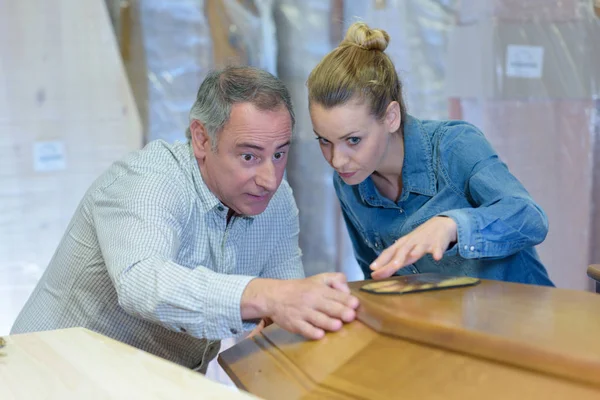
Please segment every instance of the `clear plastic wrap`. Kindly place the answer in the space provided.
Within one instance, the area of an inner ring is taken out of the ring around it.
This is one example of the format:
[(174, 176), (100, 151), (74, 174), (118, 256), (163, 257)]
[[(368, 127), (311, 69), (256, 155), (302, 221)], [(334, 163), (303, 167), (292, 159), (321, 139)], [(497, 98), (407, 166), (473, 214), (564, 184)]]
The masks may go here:
[(199, 84), (213, 64), (212, 43), (207, 19), (204, 13), (204, 0), (183, 0), (168, 2), (160, 0), (144, 0), (139, 3), (143, 40), (146, 57), (148, 80), (148, 124), (147, 141), (162, 139), (171, 142), (178, 140), (185, 140), (185, 131), (188, 124), (189, 111), (194, 100)]
[[(56, 248), (67, 229), (70, 220), (85, 192), (95, 179), (115, 160), (140, 147), (142, 143), (142, 129), (104, 2), (97, 0), (69, 4), (41, 2), (1, 2), (0, 10), (0, 75), (4, 78), (0, 84), (0, 269), (0, 335), (7, 334), (15, 318), (49, 263)], [(58, 29), (56, 21), (70, 21)]]
[(582, 290), (591, 288), (585, 272), (588, 263), (598, 262), (600, 254), (595, 245), (599, 241), (600, 216), (596, 215), (600, 197), (595, 165), (600, 154), (596, 151), (599, 119), (600, 69), (600, 20), (593, 14), (591, 1), (569, 0), (503, 0), (463, 1), (457, 16), (458, 25), (449, 35), (447, 86), (451, 118), (467, 120), (480, 127), (510, 169), (547, 213), (550, 226), (548, 237), (537, 249), (556, 286)]
[(183, 0), (168, 2), (160, 0), (144, 0), (139, 3), (148, 74), (148, 124), (147, 141), (162, 139), (171, 142), (185, 139), (185, 131), (189, 122), (189, 111), (194, 101), (199, 86), (210, 69), (230, 64), (241, 64), (261, 67), (275, 74), (276, 46), (275, 31), (272, 16), (272, 0), (259, 0), (242, 2), (235, 0)]
[(301, 2), (293, 0), (277, 0), (275, 10), (275, 18), (278, 40), (278, 70), (279, 76), (289, 88), (296, 113), (297, 122), (294, 140), (290, 150), (287, 172), (287, 179), (293, 189), (295, 198), (300, 212), (300, 243), (303, 253), (303, 263), (307, 276), (341, 269), (338, 257), (343, 254), (351, 254), (351, 248), (342, 249), (339, 240), (345, 232), (340, 220), (339, 204), (332, 184), (332, 170), (323, 158), (319, 147), (315, 140), (308, 109), (308, 95), (306, 81), (311, 70), (334, 46), (330, 38), (332, 26), (333, 2), (316, 0)]

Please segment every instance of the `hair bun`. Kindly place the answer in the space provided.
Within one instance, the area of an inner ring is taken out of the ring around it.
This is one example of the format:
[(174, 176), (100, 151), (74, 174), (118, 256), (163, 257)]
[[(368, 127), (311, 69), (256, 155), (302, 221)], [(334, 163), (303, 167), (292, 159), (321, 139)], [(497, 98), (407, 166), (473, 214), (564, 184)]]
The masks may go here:
[(386, 31), (379, 29), (370, 29), (366, 23), (362, 22), (354, 22), (349, 28), (343, 42), (355, 45), (366, 50), (380, 51), (384, 52), (390, 42), (390, 37)]

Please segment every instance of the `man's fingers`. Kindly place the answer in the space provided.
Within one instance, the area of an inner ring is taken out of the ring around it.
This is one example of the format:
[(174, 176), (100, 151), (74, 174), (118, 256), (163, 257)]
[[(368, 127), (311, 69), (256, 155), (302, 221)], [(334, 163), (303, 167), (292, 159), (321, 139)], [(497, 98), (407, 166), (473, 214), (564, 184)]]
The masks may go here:
[(261, 319), (260, 323), (248, 334), (247, 338), (251, 338), (256, 335), (260, 333), (265, 327), (266, 323), (264, 319)]
[(299, 334), (308, 339), (315, 340), (321, 339), (325, 334), (325, 330), (321, 329), (314, 326), (308, 322), (303, 320), (301, 320), (296, 322), (294, 332)]
[(342, 321), (338, 319), (330, 317), (324, 313), (315, 310), (308, 314), (306, 321), (308, 322), (316, 328), (321, 329), (325, 331), (336, 331), (340, 329), (343, 325)]
[(356, 313), (353, 308), (345, 305), (337, 301), (323, 301), (316, 309), (330, 317), (341, 320), (345, 322), (350, 322), (354, 320), (356, 316)]
[(326, 290), (323, 295), (324, 300), (332, 300), (352, 309), (356, 309), (359, 304), (359, 300), (354, 296), (348, 293), (342, 292), (338, 290)]
[(341, 291), (345, 293), (350, 293), (350, 290), (347, 284), (347, 280), (345, 274), (341, 273), (324, 273), (323, 276), (323, 282), (328, 286), (334, 289)]

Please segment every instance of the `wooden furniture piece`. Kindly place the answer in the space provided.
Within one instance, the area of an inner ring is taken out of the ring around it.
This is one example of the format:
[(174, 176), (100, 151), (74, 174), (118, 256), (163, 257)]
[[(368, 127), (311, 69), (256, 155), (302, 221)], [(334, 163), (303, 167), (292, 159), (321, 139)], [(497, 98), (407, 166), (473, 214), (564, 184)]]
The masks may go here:
[(218, 399), (250, 399), (256, 397), (212, 381), (198, 373), (83, 328), (68, 329), (16, 335), (6, 337), (6, 346), (0, 349), (0, 399), (6, 400), (19, 399), (152, 399), (156, 398), (167, 399), (203, 398)]
[(593, 293), (492, 281), (483, 281), (477, 286), (396, 296), (368, 294), (359, 290), (363, 282), (352, 283), (352, 290), (361, 300), (357, 321), (346, 325), (340, 332), (328, 334), (322, 341), (308, 341), (274, 326), (222, 353), (218, 359), (237, 386), (267, 399), (279, 398), (283, 392), (287, 399), (324, 398), (355, 398), (376, 399), (428, 397), (453, 399), (556, 398), (600, 398), (600, 298)]
[(588, 266), (587, 273), (588, 277), (592, 278), (595, 282), (595, 291), (596, 293), (600, 293), (600, 264), (593, 264)]

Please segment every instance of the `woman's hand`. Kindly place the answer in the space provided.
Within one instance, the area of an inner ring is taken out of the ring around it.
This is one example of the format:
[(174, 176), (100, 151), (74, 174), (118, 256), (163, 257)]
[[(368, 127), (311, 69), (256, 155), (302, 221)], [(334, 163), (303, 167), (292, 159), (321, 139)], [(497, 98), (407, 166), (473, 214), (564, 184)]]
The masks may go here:
[(372, 279), (383, 279), (389, 277), (402, 268), (415, 262), (421, 258), (426, 254), (432, 254), (433, 258), (437, 261), (441, 260), (444, 252), (449, 248), (450, 244), (457, 241), (457, 226), (453, 219), (446, 217), (434, 217), (420, 226), (412, 232), (407, 235), (400, 238), (391, 246), (384, 250), (374, 262), (369, 266), (373, 270)]

